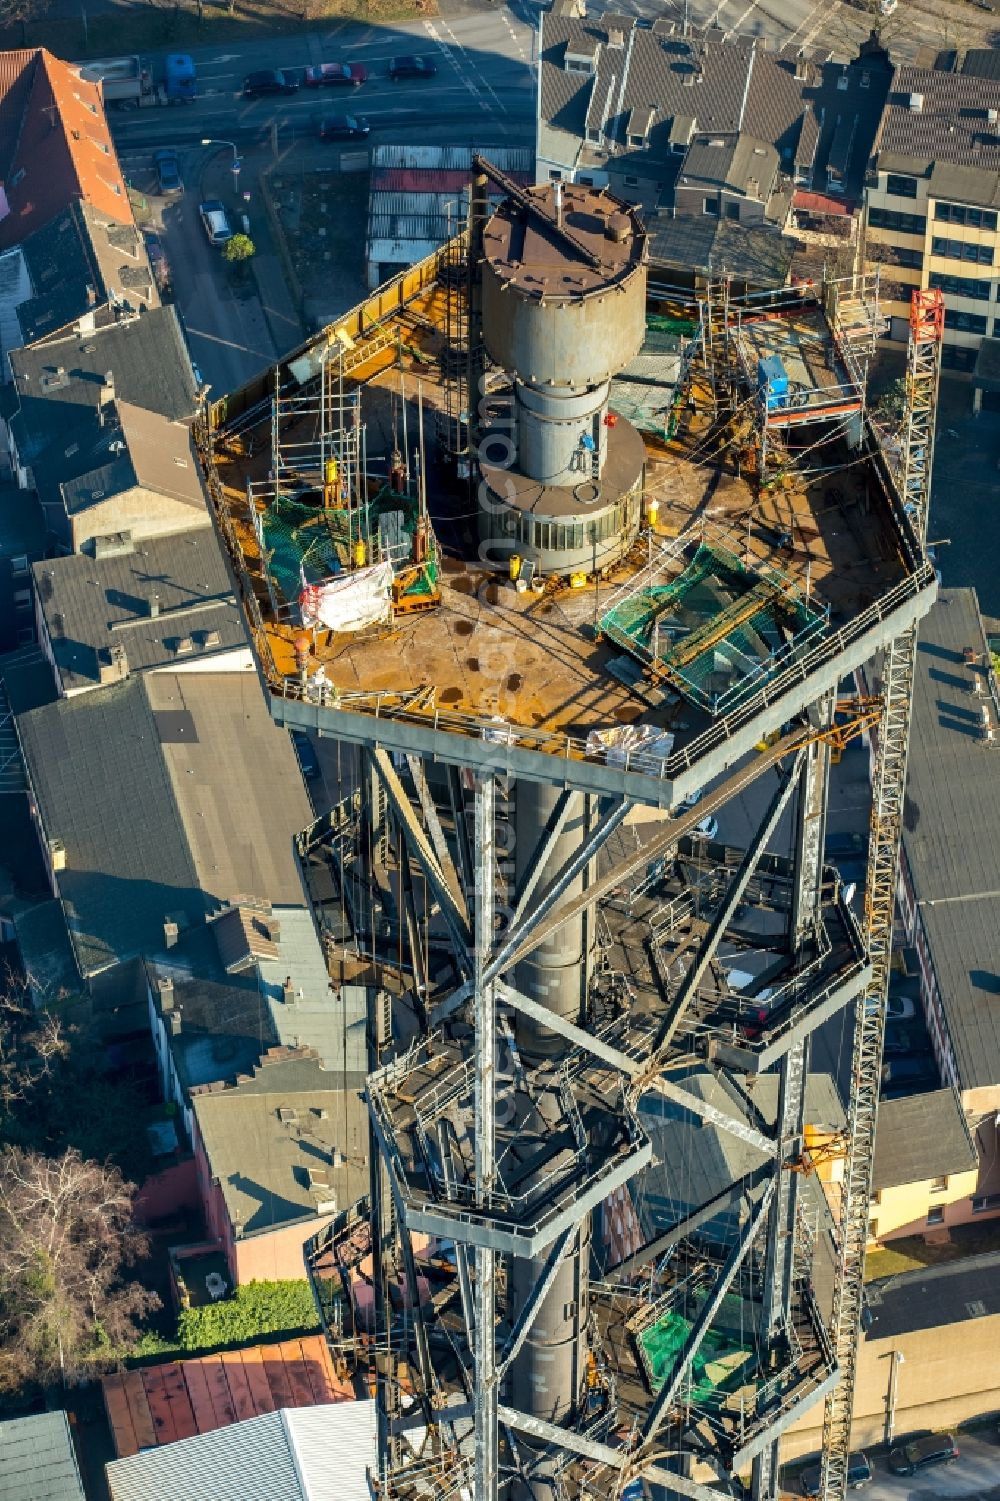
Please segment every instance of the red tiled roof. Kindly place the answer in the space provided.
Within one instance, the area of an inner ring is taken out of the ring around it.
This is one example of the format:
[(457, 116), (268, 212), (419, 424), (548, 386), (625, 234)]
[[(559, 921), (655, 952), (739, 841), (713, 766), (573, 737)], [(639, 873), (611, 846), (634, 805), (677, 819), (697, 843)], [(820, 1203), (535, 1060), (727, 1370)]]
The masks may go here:
[[(373, 191), (416, 192), (438, 193), (464, 191), (471, 181), (471, 173), (461, 170), (439, 170), (420, 168), (384, 168), (373, 175)], [(512, 180), (524, 186), (530, 185), (532, 181), (531, 174), (515, 172), (509, 174)], [(503, 196), (497, 192), (493, 196)]]
[(0, 222), (0, 251), (17, 244), (77, 199), (83, 199), (114, 222), (131, 223), (133, 217), (125, 185), (105, 117), (99, 85), (82, 81), (76, 68), (41, 48), (0, 54), (0, 170), (9, 212)]
[(352, 1388), (337, 1380), (324, 1336), (314, 1335), (274, 1344), (158, 1365), (103, 1378), (105, 1407), (119, 1458), (289, 1406), (309, 1406), (354, 1399)]
[(855, 206), (853, 200), (802, 190), (795, 190), (793, 197), (793, 208), (817, 214), (843, 216), (851, 216)]

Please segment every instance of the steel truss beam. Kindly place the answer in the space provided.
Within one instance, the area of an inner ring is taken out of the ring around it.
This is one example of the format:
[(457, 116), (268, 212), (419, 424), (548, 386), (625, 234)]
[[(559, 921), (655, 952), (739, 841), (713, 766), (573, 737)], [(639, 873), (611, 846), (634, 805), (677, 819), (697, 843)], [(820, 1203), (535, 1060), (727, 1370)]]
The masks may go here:
[(605, 1280), (618, 1279), (624, 1280), (650, 1262), (665, 1255), (682, 1240), (691, 1236), (729, 1206), (738, 1195), (748, 1196), (759, 1184), (772, 1181), (774, 1170), (773, 1164), (769, 1162), (762, 1165), (740, 1181), (727, 1185), (722, 1191), (674, 1224), (661, 1234), (605, 1272)]
[(465, 916), (458, 904), (438, 861), (431, 844), (416, 815), (393, 765), (389, 753), (377, 747), (370, 752), (372, 763), (407, 844), (423, 871), (457, 947), (460, 966), (468, 972), (471, 967), (468, 952), (471, 942), (471, 936)]
[(680, 1474), (662, 1468), (656, 1461), (666, 1455), (651, 1455), (645, 1461), (574, 1431), (561, 1428), (544, 1420), (501, 1405), (499, 1418), (508, 1427), (605, 1466), (630, 1478), (645, 1477), (655, 1484), (663, 1486), (690, 1501), (728, 1501), (725, 1496)]
[[(495, 1139), (496, 1019), (494, 987), (484, 976), (485, 961), (491, 946), (495, 916), (494, 782), (492, 776), (475, 782), (475, 841), (476, 857), (474, 902), (475, 1062), (474, 1095), (475, 1128), (475, 1192), (477, 1209), (483, 1211), (489, 1208), (496, 1181)], [(474, 1426), (476, 1451), (475, 1501), (497, 1501), (499, 1472), (498, 1455), (498, 1412), (499, 1382), (495, 1345), (496, 1305), (496, 1250), (479, 1244), (475, 1250)]]
[(440, 869), (454, 896), (459, 910), (467, 920), (464, 892), (472, 887), (463, 887), (455, 867), (426, 778), (421, 759), (415, 755), (408, 754), (406, 760), (431, 841)]
[(554, 1281), (561, 1264), (574, 1245), (578, 1233), (575, 1226), (564, 1232), (552, 1247), (542, 1276), (536, 1284), (528, 1301), (524, 1306), (503, 1350), (497, 1369), (498, 1380), (502, 1381), (532, 1328), (538, 1313)]
[(730, 1286), (756, 1238), (769, 1208), (774, 1187), (772, 1179), (752, 1208), (735, 1244), (720, 1271), (714, 1287), (694, 1322), (683, 1347), (675, 1369), (654, 1400), (643, 1429), (642, 1438), (644, 1449), (650, 1446), (668, 1414)]
[(772, 1158), (776, 1153), (775, 1144), (771, 1139), (744, 1121), (731, 1116), (660, 1075), (645, 1077), (645, 1064), (544, 1008), (504, 982), (497, 982), (498, 995), (515, 1009), (534, 1019), (542, 1022), (581, 1050), (586, 1051), (633, 1079), (633, 1090), (641, 1082), (642, 1088), (658, 1092), (686, 1110), (730, 1133)]
[(714, 957), (721, 939), (732, 919), (763, 853), (787, 805), (806, 751), (800, 751), (794, 763), (779, 786), (728, 888), (722, 903), (703, 936), (666, 1015), (658, 1030), (647, 1067), (650, 1072), (658, 1070), (674, 1037), (676, 1030)]

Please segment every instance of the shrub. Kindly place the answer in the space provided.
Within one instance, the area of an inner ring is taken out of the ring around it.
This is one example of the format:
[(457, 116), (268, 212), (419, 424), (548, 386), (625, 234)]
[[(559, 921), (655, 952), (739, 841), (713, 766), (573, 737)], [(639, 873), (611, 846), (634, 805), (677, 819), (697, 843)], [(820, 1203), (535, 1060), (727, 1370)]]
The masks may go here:
[(236, 1289), (233, 1297), (206, 1306), (184, 1309), (178, 1317), (178, 1343), (182, 1352), (190, 1354), (228, 1346), (250, 1345), (262, 1338), (316, 1332), (321, 1326), (310, 1284), (306, 1280), (254, 1282)]
[(225, 244), (223, 248), (223, 259), (230, 264), (237, 264), (247, 261), (255, 254), (255, 245), (248, 235), (241, 233), (235, 233)]

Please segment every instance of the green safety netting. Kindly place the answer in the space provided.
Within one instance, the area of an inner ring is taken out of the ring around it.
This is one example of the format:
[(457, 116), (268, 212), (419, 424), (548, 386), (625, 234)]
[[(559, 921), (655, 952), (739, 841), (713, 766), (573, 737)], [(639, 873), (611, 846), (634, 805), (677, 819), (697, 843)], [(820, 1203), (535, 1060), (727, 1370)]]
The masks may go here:
[(685, 570), (668, 584), (648, 584), (620, 600), (602, 617), (600, 631), (646, 665), (653, 665), (695, 703), (711, 712), (728, 711), (790, 662), (826, 625), (826, 616), (808, 607), (787, 578), (772, 570), (750, 570), (725, 549), (701, 543)]
[[(297, 597), (304, 583), (318, 583), (352, 565), (356, 541), (365, 540), (368, 562), (389, 557), (397, 574), (412, 565), (413, 536), (419, 516), (416, 500), (397, 494), (385, 486), (366, 505), (350, 509), (309, 504), (279, 494), (260, 518), (271, 578), (287, 602)], [(433, 531), (428, 536), (428, 554), (423, 567), (405, 591), (409, 596), (431, 593), (437, 584), (439, 564)]]
[[(691, 1365), (685, 1395), (693, 1402), (704, 1404), (720, 1399), (732, 1385), (742, 1384), (747, 1374), (745, 1368), (751, 1359), (752, 1351), (741, 1344), (735, 1336), (710, 1328), (705, 1335)], [(692, 1329), (693, 1321), (676, 1312), (668, 1312), (639, 1336), (653, 1391), (658, 1392), (673, 1373)]]

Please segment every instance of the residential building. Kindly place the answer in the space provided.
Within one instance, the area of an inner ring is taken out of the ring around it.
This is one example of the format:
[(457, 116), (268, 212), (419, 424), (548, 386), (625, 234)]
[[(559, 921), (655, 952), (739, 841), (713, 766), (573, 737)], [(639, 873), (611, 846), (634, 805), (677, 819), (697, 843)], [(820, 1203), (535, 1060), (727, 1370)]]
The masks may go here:
[(948, 1088), (903, 1098), (882, 1101), (879, 1107), (873, 1169), (869, 1231), (871, 1242), (885, 1242), (903, 1236), (924, 1235), (932, 1239), (946, 1237), (953, 1227), (973, 1220), (979, 1173), (979, 1157), (955, 1090)]
[(192, 447), (189, 425), (196, 407), (195, 381), (174, 308), (160, 309), (83, 334), (74, 327), (11, 354), (14, 385), (8, 439), (12, 469), (21, 487), (36, 489), (50, 533), (61, 550), (80, 551), (96, 537), (129, 529), (137, 540), (211, 525)]
[[(899, 1434), (948, 1429), (978, 1417), (994, 1417), (1000, 1402), (1000, 1368), (994, 1356), (1000, 1340), (1000, 1252), (920, 1268), (867, 1284), (866, 1297), (870, 1319), (859, 1344), (855, 1382), (852, 1448), (881, 1445), (889, 1433)], [(818, 1452), (822, 1442), (823, 1405), (818, 1403), (782, 1438), (783, 1459)]]
[(24, 497), (17, 487), (0, 481), (0, 655), (36, 641), (31, 566), (45, 555), (47, 530), (41, 509), (34, 497)]
[(84, 1501), (85, 1495), (66, 1411), (58, 1410), (0, 1422), (0, 1501)]
[(219, 542), (212, 527), (200, 527), (180, 533), (138, 540), (131, 529), (93, 539), (90, 552), (48, 559), (35, 565), (26, 583), (34, 582), (35, 619), (33, 633), (51, 664), (59, 693), (70, 697), (144, 671), (203, 672), (253, 672), (253, 662), (242, 613), (236, 601)]
[(785, 283), (797, 244), (788, 232), (795, 227), (798, 193), (808, 195), (798, 206), (806, 219), (815, 216), (827, 198), (834, 214), (842, 204), (850, 213), (859, 197), (892, 75), (891, 60), (873, 35), (853, 62), (815, 64), (799, 54), (770, 53), (753, 38), (713, 31), (683, 33), (678, 23), (663, 19), (648, 25), (611, 13), (589, 19), (576, 4), (557, 4), (541, 17), (536, 173), (538, 181), (565, 180), (607, 188), (618, 197), (643, 206), (654, 276), (690, 282), (724, 270), (751, 286), (774, 287)]
[(976, 595), (973, 589), (941, 589), (937, 603), (921, 625), (917, 658), (899, 892), (899, 914), (906, 942), (917, 950), (924, 1015), (944, 1086), (955, 1089), (972, 1124), (1000, 1111), (1000, 1015), (996, 1000), (1000, 974), (1000, 899), (996, 877), (1000, 776), (995, 737), (1000, 719), (1000, 700)]
[(897, 69), (880, 128), (865, 204), (865, 243), (868, 260), (884, 265), (883, 297), (894, 339), (906, 342), (911, 294), (914, 288), (939, 288), (946, 298), (943, 364), (954, 369), (972, 370), (982, 337), (1000, 332), (996, 269), (1000, 263), (1000, 129), (1000, 72), (989, 49), (968, 52), (961, 73), (906, 66)]
[(368, 1474), (376, 1464), (374, 1400), (364, 1400), (274, 1410), (194, 1436), (180, 1438), (165, 1448), (162, 1444), (106, 1465), (111, 1501), (164, 1501), (169, 1494), (190, 1501), (218, 1501), (223, 1496), (239, 1496), (240, 1501), (369, 1501)]
[(368, 1134), (366, 1109), (360, 1097), (366, 1075), (365, 1065), (351, 1071), (325, 1069), (312, 1049), (275, 1048), (249, 1074), (222, 1088), (209, 1086), (192, 1091), (193, 1141), (200, 1190), (209, 1235), (225, 1254), (232, 1280), (237, 1286), (255, 1280), (295, 1279), (305, 1276), (304, 1244), (328, 1225), (346, 1218), (348, 1212), (368, 1191)]
[(132, 958), (162, 955), (187, 929), (197, 927), (239, 893), (248, 890), (279, 908), (307, 908), (294, 846), (295, 837), (313, 817), (289, 736), (271, 722), (255, 676), (208, 672), (163, 671), (148, 672), (94, 692), (58, 700), (18, 716), (17, 725), (27, 770), (32, 810), (54, 893), (61, 900), (81, 977), (87, 980)]

